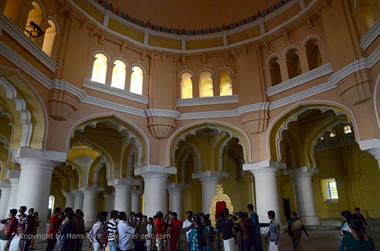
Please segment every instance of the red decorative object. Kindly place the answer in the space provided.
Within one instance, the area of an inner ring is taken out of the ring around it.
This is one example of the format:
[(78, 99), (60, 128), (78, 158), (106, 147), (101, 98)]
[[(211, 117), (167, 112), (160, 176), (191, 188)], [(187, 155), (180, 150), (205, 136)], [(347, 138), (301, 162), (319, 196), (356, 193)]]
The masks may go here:
[(216, 206), (215, 220), (217, 220), (222, 212), (224, 208), (225, 209), (226, 207), (226, 203), (223, 201), (217, 201)]

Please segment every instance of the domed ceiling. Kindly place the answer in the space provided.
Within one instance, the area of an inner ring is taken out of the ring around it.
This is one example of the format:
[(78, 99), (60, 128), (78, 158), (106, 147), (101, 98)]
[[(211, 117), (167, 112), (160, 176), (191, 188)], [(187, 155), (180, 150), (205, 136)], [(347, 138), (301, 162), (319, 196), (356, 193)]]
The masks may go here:
[(117, 9), (133, 17), (143, 21), (150, 21), (152, 24), (180, 29), (199, 29), (223, 25), (234, 23), (251, 16), (256, 15), (258, 11), (262, 11), (282, 1), (276, 0), (136, 0), (107, 0), (106, 2), (112, 5), (114, 9)]

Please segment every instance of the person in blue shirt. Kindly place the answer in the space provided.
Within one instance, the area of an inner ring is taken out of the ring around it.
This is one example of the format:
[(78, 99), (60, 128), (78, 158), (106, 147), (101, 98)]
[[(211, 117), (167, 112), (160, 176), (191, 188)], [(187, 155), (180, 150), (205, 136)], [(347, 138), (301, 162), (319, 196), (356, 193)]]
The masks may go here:
[(251, 232), (252, 234), (251, 241), (253, 245), (254, 251), (261, 251), (263, 250), (261, 240), (260, 226), (259, 222), (258, 215), (255, 213), (253, 204), (249, 204), (247, 207), (249, 216), (250, 216), (251, 220)]

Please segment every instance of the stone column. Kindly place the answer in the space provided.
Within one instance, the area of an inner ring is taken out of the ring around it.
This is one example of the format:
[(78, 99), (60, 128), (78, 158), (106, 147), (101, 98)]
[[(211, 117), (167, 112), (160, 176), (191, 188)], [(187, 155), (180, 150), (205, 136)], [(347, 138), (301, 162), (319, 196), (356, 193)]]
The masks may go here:
[(18, 170), (8, 170), (7, 173), (7, 179), (9, 180), (10, 184), (10, 190), (9, 197), (6, 209), (6, 211), (10, 212), (8, 211), (11, 209), (16, 208), (16, 204), (18, 189), (19, 180), (20, 176), (20, 171)]
[(148, 165), (143, 167), (135, 169), (135, 175), (141, 175), (144, 179), (144, 214), (150, 217), (154, 215), (157, 211), (167, 212), (166, 184), (166, 182), (169, 175), (176, 173), (176, 167), (167, 167), (167, 168), (156, 165)]
[(11, 183), (8, 181), (3, 181), (0, 185), (1, 194), (0, 201), (0, 219), (2, 219), (8, 217), (9, 213), (9, 209), (8, 211), (7, 209), (11, 187)]
[(187, 187), (185, 184), (178, 184), (172, 183), (167, 185), (167, 189), (169, 192), (169, 210), (170, 210), (177, 213), (178, 217), (178, 219), (181, 219), (183, 215), (183, 211), (182, 194), (183, 190)]
[(131, 210), (131, 211), (136, 212), (140, 212), (141, 208), (140, 210), (140, 197), (142, 193), (140, 190), (133, 190), (132, 193)]
[(66, 199), (65, 207), (67, 208), (68, 207), (72, 208), (75, 212), (76, 209), (74, 208), (75, 202), (75, 196), (73, 192), (62, 192)]
[(83, 210), (83, 197), (84, 197), (82, 192), (79, 190), (75, 190), (74, 192), (73, 190), (74, 198), (74, 208), (73, 208), (74, 210), (78, 209)]
[(84, 218), (86, 226), (90, 225), (96, 221), (97, 211), (97, 199), (98, 193), (103, 189), (96, 187), (83, 187), (79, 190), (83, 193), (83, 206)]
[(113, 193), (105, 193), (103, 194), (104, 200), (104, 210), (108, 212), (108, 213), (113, 210), (114, 210), (115, 200), (115, 194)]
[(318, 172), (318, 168), (314, 168), (300, 167), (302, 168), (294, 169), (284, 170), (284, 174), (292, 177), (293, 179), (295, 190), (297, 206), (298, 213), (306, 226), (315, 226), (320, 224), (318, 216), (316, 214), (315, 204), (314, 201), (312, 183), (312, 176)]
[[(29, 208), (34, 208), (39, 214), (41, 221), (41, 226), (45, 226), (47, 222), (48, 212), (48, 199), (50, 194), (52, 175), (54, 167), (60, 163), (64, 162), (66, 160), (67, 154), (63, 152), (56, 152), (36, 150), (28, 148), (19, 148), (15, 155), (16, 162), (20, 164), (21, 169), (17, 195), (17, 207), (26, 206)], [(40, 227), (41, 231), (45, 231), (46, 230)]]
[(213, 197), (216, 195), (216, 186), (220, 181), (223, 177), (228, 177), (228, 173), (224, 172), (205, 171), (207, 172), (197, 173), (192, 174), (192, 178), (195, 179), (199, 179), (202, 185), (202, 212), (205, 213), (210, 213), (209, 211)]
[(277, 174), (278, 170), (282, 168), (280, 163), (276, 162), (266, 161), (261, 161), (261, 162), (250, 164), (243, 164), (243, 170), (249, 171), (254, 175), (255, 181), (256, 210), (259, 217), (259, 222), (269, 222), (267, 211), (271, 210), (275, 211), (277, 219), (280, 217), (279, 211), (280, 213), (279, 199), (277, 179)]
[(115, 202), (114, 209), (119, 211), (123, 211), (129, 214), (131, 210), (131, 203), (132, 189), (134, 185), (138, 185), (139, 181), (138, 180), (128, 179), (114, 179), (108, 181), (108, 186), (113, 186), (115, 190)]

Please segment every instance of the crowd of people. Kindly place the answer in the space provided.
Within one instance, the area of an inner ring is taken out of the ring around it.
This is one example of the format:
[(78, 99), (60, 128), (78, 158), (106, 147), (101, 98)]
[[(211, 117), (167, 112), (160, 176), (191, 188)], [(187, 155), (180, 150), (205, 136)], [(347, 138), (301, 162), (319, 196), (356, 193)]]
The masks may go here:
[[(85, 238), (89, 239), (91, 247), (94, 251), (101, 251), (106, 249), (110, 251), (161, 251), (165, 250), (174, 251), (180, 250), (197, 251), (207, 251), (220, 250), (231, 251), (235, 250), (248, 251), (263, 251), (262, 236), (268, 244), (268, 251), (278, 251), (281, 230), (279, 221), (277, 221), (275, 212), (271, 210), (267, 212), (269, 223), (260, 223), (253, 205), (249, 204), (246, 212), (238, 212), (231, 215), (227, 208), (223, 209), (216, 221), (216, 230), (212, 227), (209, 215), (201, 213), (195, 214), (191, 211), (186, 212), (186, 218), (183, 222), (178, 219), (176, 212), (170, 212), (165, 215), (161, 212), (157, 212), (155, 216), (149, 218), (140, 213), (131, 212), (128, 216), (126, 212), (111, 211), (109, 215), (104, 210), (98, 213), (96, 222), (86, 231), (83, 212), (78, 209), (74, 212), (72, 208), (67, 208), (62, 212), (61, 208), (56, 208), (50, 218), (46, 251), (82, 251)], [(25, 251), (34, 249), (35, 236), (40, 222), (37, 212), (31, 207), (26, 215), (27, 208), (23, 205), (18, 211), (14, 209), (10, 210), (9, 218), (1, 221), (5, 226), (0, 233), (0, 251)], [(341, 231), (340, 251), (349, 251), (353, 250), (370, 251), (375, 250), (374, 242), (368, 234), (368, 225), (358, 207), (352, 215), (349, 211), (343, 211), (341, 215), (343, 220)], [(301, 235), (309, 236), (300, 218), (296, 212), (292, 212), (288, 222), (287, 229), (295, 251), (300, 250)], [(180, 241), (181, 232), (186, 236), (186, 241)], [(220, 245), (219, 238), (222, 238), (223, 245)]]

